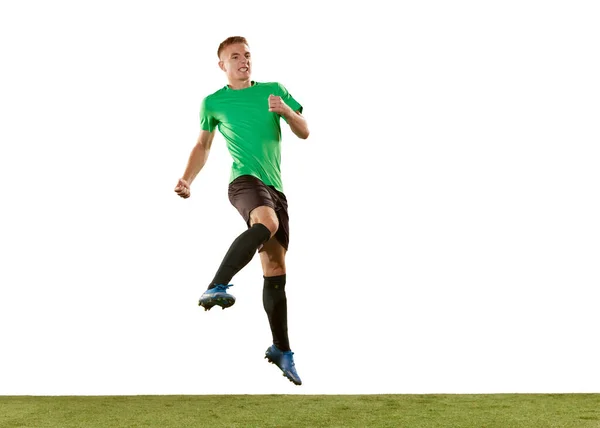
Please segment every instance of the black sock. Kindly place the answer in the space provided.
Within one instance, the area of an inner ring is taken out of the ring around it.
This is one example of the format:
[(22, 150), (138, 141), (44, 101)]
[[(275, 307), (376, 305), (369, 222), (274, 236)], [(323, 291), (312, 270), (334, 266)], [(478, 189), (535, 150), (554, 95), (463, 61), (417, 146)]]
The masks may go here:
[(268, 317), (273, 338), (273, 342), (281, 351), (290, 351), (287, 324), (287, 302), (285, 290), (286, 278), (286, 274), (270, 277), (264, 277), (263, 298), (263, 305)]
[(233, 277), (238, 272), (251, 261), (259, 247), (270, 239), (271, 234), (268, 228), (260, 223), (256, 223), (249, 228), (235, 239), (225, 256), (211, 284), (208, 288), (214, 288), (217, 284), (221, 284), (225, 285), (229, 284)]

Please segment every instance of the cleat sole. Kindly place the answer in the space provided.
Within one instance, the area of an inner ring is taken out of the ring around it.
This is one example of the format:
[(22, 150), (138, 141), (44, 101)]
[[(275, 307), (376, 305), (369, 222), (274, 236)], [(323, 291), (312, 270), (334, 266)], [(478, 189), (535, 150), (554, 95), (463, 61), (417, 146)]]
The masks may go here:
[(205, 312), (209, 310), (215, 306), (221, 306), (223, 310), (230, 307), (234, 305), (236, 299), (229, 299), (221, 297), (215, 297), (217, 298), (212, 298), (199, 301), (198, 305), (205, 308)]

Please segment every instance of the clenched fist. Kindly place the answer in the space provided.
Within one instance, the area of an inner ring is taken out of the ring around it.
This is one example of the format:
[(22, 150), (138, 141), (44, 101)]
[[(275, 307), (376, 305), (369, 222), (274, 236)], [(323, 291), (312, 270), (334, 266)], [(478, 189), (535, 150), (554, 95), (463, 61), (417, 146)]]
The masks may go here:
[(280, 96), (276, 96), (271, 94), (268, 99), (269, 107), (269, 111), (272, 112), (277, 113), (283, 116), (289, 116), (293, 112), (291, 108), (284, 102)]
[(189, 198), (191, 194), (190, 190), (190, 186), (188, 182), (187, 181), (180, 178), (174, 190), (179, 196), (185, 199), (185, 198)]

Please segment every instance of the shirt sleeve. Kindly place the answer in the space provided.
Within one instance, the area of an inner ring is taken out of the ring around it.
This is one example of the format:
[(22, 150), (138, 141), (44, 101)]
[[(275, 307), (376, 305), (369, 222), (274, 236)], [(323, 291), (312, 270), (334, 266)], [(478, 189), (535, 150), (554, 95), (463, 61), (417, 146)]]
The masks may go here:
[[(282, 84), (278, 83), (278, 88), (280, 92), (279, 96), (280, 96), (285, 103), (294, 111), (302, 113), (303, 109), (302, 105), (296, 100), (292, 96), (288, 91)], [(282, 116), (285, 121), (287, 124), (287, 120)]]
[(212, 115), (212, 113), (207, 105), (207, 100), (208, 99), (204, 98), (201, 104), (200, 109), (200, 129), (211, 132), (215, 129), (218, 123), (217, 119)]

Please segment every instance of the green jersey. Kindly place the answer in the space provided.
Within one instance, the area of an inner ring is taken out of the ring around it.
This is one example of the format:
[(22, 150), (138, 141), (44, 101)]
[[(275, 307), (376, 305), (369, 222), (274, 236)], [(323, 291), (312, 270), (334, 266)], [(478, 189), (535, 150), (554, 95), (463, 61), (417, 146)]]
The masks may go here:
[(302, 107), (289, 93), (284, 86), (276, 82), (268, 83), (253, 82), (251, 87), (235, 90), (226, 86), (203, 99), (200, 111), (200, 123), (201, 129), (211, 132), (217, 127), (226, 140), (227, 147), (233, 159), (233, 163), (230, 176), (230, 182), (242, 175), (251, 175), (259, 179), (264, 183), (275, 187), (278, 191), (283, 192), (280, 167), (281, 161), (281, 138), (280, 115), (269, 111), (268, 99), (270, 94), (279, 96), (292, 110), (302, 112)]

